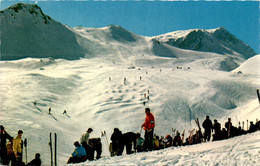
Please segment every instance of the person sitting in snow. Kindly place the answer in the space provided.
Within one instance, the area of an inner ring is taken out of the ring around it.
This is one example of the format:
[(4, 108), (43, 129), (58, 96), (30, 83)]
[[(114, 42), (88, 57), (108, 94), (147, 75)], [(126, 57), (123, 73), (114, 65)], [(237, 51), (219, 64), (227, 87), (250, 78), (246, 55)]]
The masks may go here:
[(143, 150), (144, 139), (142, 138), (140, 133), (137, 133), (136, 145), (135, 150), (138, 152), (142, 152)]
[(87, 160), (87, 155), (86, 151), (84, 147), (80, 145), (78, 141), (77, 140), (74, 144), (75, 148), (76, 147), (73, 153), (72, 154), (72, 158), (71, 156), (67, 162), (67, 164), (74, 163), (78, 163), (83, 162)]
[(172, 146), (173, 138), (169, 135), (167, 135), (164, 140), (165, 146), (165, 147), (169, 147)]
[(160, 141), (159, 136), (155, 136), (153, 140), (153, 148), (154, 150), (158, 150), (162, 148), (161, 142)]
[(34, 159), (25, 166), (40, 166), (41, 164), (40, 154), (38, 153), (35, 154), (35, 159)]

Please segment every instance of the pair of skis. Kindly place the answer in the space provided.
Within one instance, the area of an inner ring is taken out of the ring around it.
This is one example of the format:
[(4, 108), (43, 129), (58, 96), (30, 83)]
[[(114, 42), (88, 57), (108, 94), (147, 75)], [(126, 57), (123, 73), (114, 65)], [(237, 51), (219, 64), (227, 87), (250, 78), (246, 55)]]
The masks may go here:
[(199, 129), (198, 133), (199, 131), (199, 138), (201, 142), (203, 140), (203, 136), (202, 131), (200, 126), (199, 119), (197, 117), (195, 121)]
[(53, 156), (54, 158), (54, 166), (57, 166), (57, 135), (58, 134), (54, 133), (54, 155), (53, 152), (53, 146), (52, 133), (50, 133), (50, 142), (49, 143), (51, 155), (51, 166), (53, 166)]
[(110, 149), (110, 144), (109, 144), (107, 136), (106, 131), (101, 131), (101, 138), (103, 138), (107, 148), (108, 148), (108, 151), (111, 152)]

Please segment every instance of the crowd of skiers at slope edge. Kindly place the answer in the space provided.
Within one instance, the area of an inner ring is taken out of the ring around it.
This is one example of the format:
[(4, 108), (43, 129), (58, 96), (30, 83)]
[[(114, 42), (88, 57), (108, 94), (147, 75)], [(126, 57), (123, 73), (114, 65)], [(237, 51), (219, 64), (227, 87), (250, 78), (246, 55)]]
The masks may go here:
[[(0, 135), (0, 145), (1, 143), (0, 150), (0, 165), (7, 165), (11, 164), (13, 166), (40, 166), (41, 164), (40, 154), (38, 153), (35, 154), (35, 158), (27, 164), (26, 164), (22, 161), (23, 155), (23, 149), (24, 143), (22, 139), (23, 131), (21, 130), (19, 130), (16, 137), (14, 138), (7, 133), (3, 125), (0, 125), (1, 132)], [(8, 140), (8, 142), (5, 141)]]
[[(149, 108), (145, 109), (146, 116), (145, 121), (141, 127), (145, 130), (144, 140), (139, 133), (135, 133), (131, 132), (123, 133), (117, 128), (114, 128), (114, 131), (110, 139), (112, 141), (109, 146), (109, 150), (112, 156), (118, 156), (122, 155), (124, 148), (126, 149), (126, 154), (131, 154), (137, 152), (141, 152), (148, 151), (157, 150), (173, 146), (182, 146), (195, 144), (212, 140), (211, 139), (211, 135), (213, 135), (213, 141), (221, 140), (226, 139), (243, 134), (254, 132), (260, 129), (260, 121), (257, 120), (256, 124), (250, 123), (249, 131), (244, 130), (244, 122), (242, 126), (236, 127), (232, 125), (231, 118), (228, 118), (228, 120), (225, 124), (225, 128), (221, 128), (221, 124), (215, 119), (213, 124), (208, 115), (201, 125), (204, 129), (204, 134), (202, 134), (201, 130), (199, 125), (199, 130), (193, 131), (196, 129), (189, 131), (189, 135), (184, 142), (184, 131), (182, 135), (177, 131), (173, 136), (169, 135), (159, 138), (159, 136), (154, 135), (155, 121), (154, 115), (151, 113)], [(94, 158), (94, 153), (96, 150), (96, 159), (100, 159), (102, 151), (102, 146), (100, 138), (94, 138), (90, 139), (90, 133), (93, 131), (90, 127), (82, 136), (80, 141), (81, 146), (79, 142), (75, 142), (74, 144), (76, 148), (73, 153), (71, 158), (69, 158), (68, 163), (77, 163), (82, 162), (88, 160), (86, 159), (93, 160)]]
[[(253, 132), (260, 130), (260, 121), (257, 120), (256, 123), (250, 122), (250, 126), (248, 130), (244, 130), (244, 123), (238, 127), (233, 126), (230, 117), (225, 124), (225, 127), (221, 129), (221, 124), (215, 119), (213, 124), (208, 115), (201, 125), (204, 129), (203, 135), (199, 125), (199, 130), (194, 130), (189, 131), (189, 135), (184, 142), (184, 137), (185, 129), (182, 134), (178, 131), (172, 135), (167, 135), (165, 138), (154, 135), (155, 121), (154, 115), (151, 113), (149, 108), (145, 108), (146, 117), (144, 122), (141, 127), (143, 128), (145, 132), (144, 139), (142, 138), (140, 133), (135, 133), (131, 132), (123, 133), (117, 128), (114, 128), (114, 131), (111, 137), (111, 142), (109, 146), (109, 150), (112, 156), (118, 156), (122, 155), (124, 149), (126, 146), (126, 154), (131, 154), (137, 152), (141, 152), (148, 151), (157, 150), (173, 146), (182, 146), (195, 144), (212, 140), (211, 139), (211, 135), (213, 135), (213, 141), (221, 140), (248, 133)], [(101, 138), (90, 138), (90, 134), (94, 131), (90, 127), (81, 137), (79, 142), (77, 141), (74, 143), (75, 149), (72, 154), (67, 163), (78, 163), (83, 162), (87, 160), (92, 160), (101, 158), (102, 149)], [(16, 138), (14, 139), (5, 131), (3, 126), (1, 126), (1, 164), (8, 165), (11, 161), (11, 165), (25, 165), (22, 160), (23, 146), (23, 142), (21, 138), (23, 133), (20, 129)], [(37, 153), (34, 160), (26, 165), (41, 165), (40, 153)], [(7, 138), (9, 140), (7, 144), (6, 142)], [(94, 157), (95, 151), (96, 153), (96, 157)], [(134, 147), (134, 150), (131, 148)]]

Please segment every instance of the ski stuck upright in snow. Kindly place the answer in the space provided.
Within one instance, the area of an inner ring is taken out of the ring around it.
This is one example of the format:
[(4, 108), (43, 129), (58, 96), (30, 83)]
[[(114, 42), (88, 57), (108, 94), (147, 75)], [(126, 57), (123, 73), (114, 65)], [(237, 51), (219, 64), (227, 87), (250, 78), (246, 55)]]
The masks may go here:
[(50, 142), (49, 142), (51, 157), (51, 166), (53, 166), (54, 163), (54, 166), (57, 166), (57, 135), (58, 134), (54, 133), (54, 154), (53, 151), (53, 143), (51, 142), (53, 142), (52, 138), (52, 134), (51, 131), (49, 135), (50, 137)]

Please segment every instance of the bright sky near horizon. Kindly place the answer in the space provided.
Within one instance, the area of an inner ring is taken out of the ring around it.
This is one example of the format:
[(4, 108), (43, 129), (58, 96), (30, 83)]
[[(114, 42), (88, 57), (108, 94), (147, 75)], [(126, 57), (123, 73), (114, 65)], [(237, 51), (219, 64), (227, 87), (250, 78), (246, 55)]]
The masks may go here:
[(259, 1), (177, 1), (102, 1), (66, 0), (61, 1), (51, 0), (40, 1), (36, 0), (11, 0), (1, 0), (0, 11), (18, 2), (29, 3), (37, 3), (42, 8), (43, 12), (57, 21), (68, 25), (71, 27), (81, 26), (86, 27), (104, 27), (111, 24), (119, 25), (128, 30), (137, 34), (145, 36), (154, 36), (178, 30), (197, 29), (211, 29), (219, 27), (225, 27), (228, 31), (252, 47), (258, 55), (259, 53), (259, 39), (260, 35), (259, 32), (260, 28), (259, 17)]

